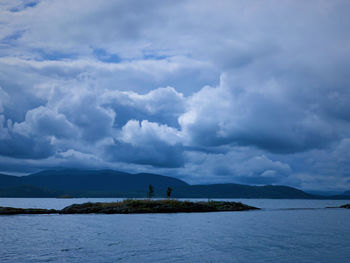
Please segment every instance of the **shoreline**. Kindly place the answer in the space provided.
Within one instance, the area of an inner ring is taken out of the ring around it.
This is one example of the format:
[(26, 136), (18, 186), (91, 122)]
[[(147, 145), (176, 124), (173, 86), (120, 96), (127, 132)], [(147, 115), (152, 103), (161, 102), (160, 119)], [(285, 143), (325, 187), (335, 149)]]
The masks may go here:
[(26, 208), (0, 207), (0, 215), (34, 214), (89, 214), (93, 213), (98, 214), (132, 214), (155, 213), (188, 213), (211, 212), (238, 211), (259, 210), (261, 209), (238, 202), (216, 201), (201, 201), (197, 202), (173, 200), (174, 199), (164, 200), (154, 200), (146, 199), (140, 200), (128, 199), (119, 202), (105, 203), (101, 202), (91, 203), (91, 202), (80, 204), (74, 204), (66, 207), (60, 210), (54, 209)]

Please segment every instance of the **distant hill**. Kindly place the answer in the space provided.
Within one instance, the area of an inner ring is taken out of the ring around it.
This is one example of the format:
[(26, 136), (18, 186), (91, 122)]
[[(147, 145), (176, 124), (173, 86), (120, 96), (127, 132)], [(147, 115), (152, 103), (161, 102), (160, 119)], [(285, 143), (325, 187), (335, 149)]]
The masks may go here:
[(18, 185), (20, 186), (16, 186), (7, 188), (0, 188), (0, 197), (26, 197), (30, 198), (31, 197), (35, 198), (56, 197), (64, 196), (64, 191), (53, 190), (49, 189), (42, 188), (29, 185)]
[[(25, 197), (26, 196), (35, 196), (35, 190), (38, 194), (38, 197), (42, 197), (46, 191), (48, 197), (65, 195), (69, 195), (77, 197), (85, 196), (98, 197), (106, 197), (110, 196), (121, 197), (144, 197), (147, 193), (149, 184), (153, 185), (155, 189), (155, 193), (159, 195), (166, 191), (167, 187), (175, 188), (186, 187), (188, 184), (178, 179), (170, 177), (153, 174), (142, 173), (134, 174), (110, 170), (54, 170), (44, 171), (26, 176), (21, 177), (5, 175), (0, 175), (0, 196), (4, 197), (11, 196)], [(21, 193), (19, 186), (28, 190)]]
[(180, 187), (187, 186), (188, 184), (176, 178), (153, 174), (144, 173), (134, 174), (110, 170), (64, 170), (60, 171), (45, 171), (20, 178), (28, 185), (34, 185), (39, 187), (43, 187), (68, 191), (76, 190), (83, 191), (147, 191), (149, 184), (151, 184), (157, 189), (166, 189), (168, 186), (173, 187)]
[(179, 188), (176, 194), (178, 197), (184, 196), (192, 198), (199, 198), (203, 197), (212, 198), (275, 198), (298, 199), (307, 199), (316, 198), (316, 196), (309, 194), (297, 189), (291, 187), (283, 186), (274, 186), (270, 185), (262, 186), (254, 186), (235, 184), (214, 184), (210, 185), (193, 185), (189, 187), (180, 189)]
[(0, 197), (62, 197), (66, 196), (79, 197), (147, 197), (148, 185), (152, 184), (155, 190), (155, 197), (165, 197), (167, 187), (173, 188), (172, 197), (183, 198), (275, 198), (298, 199), (323, 199), (327, 198), (344, 199), (350, 199), (350, 196), (323, 196), (310, 194), (294, 188), (285, 186), (254, 186), (235, 184), (190, 185), (183, 181), (175, 178), (149, 173), (144, 173), (132, 174), (118, 171), (108, 170), (80, 170), (71, 169), (67, 170), (48, 170), (22, 177), (0, 174)]

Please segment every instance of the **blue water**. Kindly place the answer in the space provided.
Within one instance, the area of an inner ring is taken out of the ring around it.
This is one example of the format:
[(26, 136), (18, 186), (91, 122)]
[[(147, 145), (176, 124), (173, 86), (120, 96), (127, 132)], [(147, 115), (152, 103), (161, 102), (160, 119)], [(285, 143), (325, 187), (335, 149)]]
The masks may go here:
[[(264, 208), (260, 211), (208, 213), (151, 214), (125, 215), (30, 215), (0, 216), (0, 262), (350, 262), (350, 210), (342, 209), (323, 209), (324, 207), (343, 204), (348, 201), (330, 200), (277, 200), (250, 199), (239, 201)], [(87, 199), (10, 199), (0, 198), (0, 206), (61, 208), (72, 203), (85, 202)], [(116, 199), (88, 199), (92, 201), (112, 201)], [(315, 209), (299, 209), (287, 210), (284, 208), (317, 208)]]

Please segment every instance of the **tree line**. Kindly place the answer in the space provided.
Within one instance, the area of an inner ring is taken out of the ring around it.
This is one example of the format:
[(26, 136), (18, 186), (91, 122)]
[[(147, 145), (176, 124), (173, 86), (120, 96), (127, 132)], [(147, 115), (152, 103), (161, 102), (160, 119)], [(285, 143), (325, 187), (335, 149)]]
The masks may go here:
[[(152, 198), (154, 195), (154, 188), (152, 184), (150, 184), (148, 188), (147, 198), (148, 196), (148, 198)], [(169, 198), (171, 197), (171, 194), (173, 189), (170, 187), (168, 187), (166, 191), (166, 197)]]

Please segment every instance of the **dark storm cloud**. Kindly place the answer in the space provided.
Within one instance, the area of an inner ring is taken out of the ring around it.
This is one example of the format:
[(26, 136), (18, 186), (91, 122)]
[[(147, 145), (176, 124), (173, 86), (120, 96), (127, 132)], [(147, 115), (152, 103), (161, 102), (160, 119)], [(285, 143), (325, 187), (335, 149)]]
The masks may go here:
[(125, 143), (115, 142), (115, 144), (107, 146), (106, 151), (106, 158), (111, 161), (115, 161), (138, 164), (147, 165), (151, 165), (156, 167), (160, 167), (175, 168), (183, 166), (185, 162), (183, 155), (183, 150), (181, 146), (182, 145), (170, 146), (165, 143), (158, 142), (152, 145), (146, 144), (148, 145), (135, 146)]
[(189, 101), (189, 110), (180, 117), (180, 123), (183, 129), (195, 144), (199, 145), (216, 146), (228, 144), (245, 145), (254, 145), (271, 152), (280, 153), (290, 153), (299, 152), (315, 148), (321, 148), (326, 146), (334, 140), (338, 140), (344, 130), (338, 131), (336, 126), (331, 127), (328, 120), (307, 106), (301, 107), (298, 101), (293, 101), (293, 97), (285, 97), (285, 94), (280, 94), (278, 82), (256, 83), (256, 86), (240, 88), (239, 82), (232, 81), (223, 76), (220, 86), (215, 88), (207, 87), (195, 94)]
[(0, 139), (0, 155), (5, 156), (16, 158), (25, 159), (27, 158), (32, 159), (41, 159), (46, 158), (54, 154), (54, 146), (50, 144), (50, 141), (46, 138), (30, 138), (16, 134), (10, 134), (4, 138)]
[(193, 183), (222, 182), (235, 182), (257, 184), (285, 184), (310, 189), (324, 188), (344, 189), (349, 187), (349, 161), (347, 149), (350, 137), (350, 89), (349, 2), (344, 0), (299, 2), (270, 0), (262, 2), (232, 1), (219, 1), (214, 7), (212, 1), (65, 1), (18, 1), (0, 2), (0, 170), (14, 171), (21, 162), (26, 171), (58, 167), (82, 167), (123, 169), (131, 171), (154, 171), (180, 177)]

